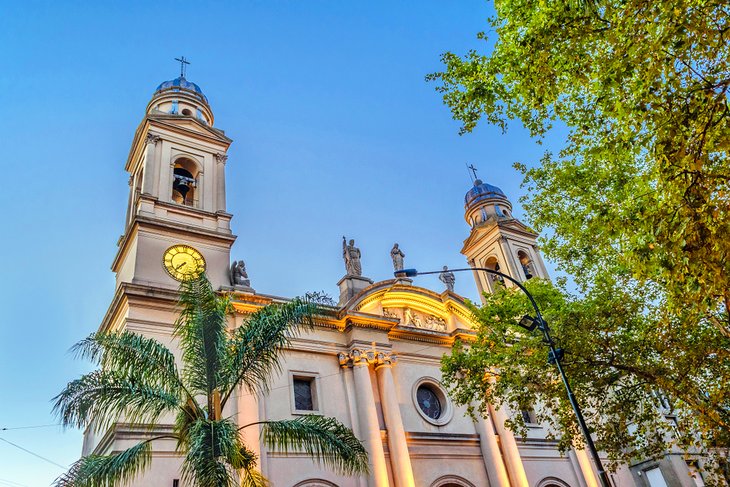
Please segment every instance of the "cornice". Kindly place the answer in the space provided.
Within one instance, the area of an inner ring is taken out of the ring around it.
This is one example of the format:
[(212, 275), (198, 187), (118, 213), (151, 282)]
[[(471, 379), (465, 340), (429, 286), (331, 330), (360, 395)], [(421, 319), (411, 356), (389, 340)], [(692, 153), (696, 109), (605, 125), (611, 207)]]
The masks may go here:
[[(168, 114), (161, 112), (153, 112), (146, 117), (150, 122), (154, 122), (171, 130), (183, 133), (186, 135), (201, 136), (217, 142), (221, 142), (227, 147), (234, 141), (226, 136), (223, 131), (214, 127), (208, 125), (193, 117), (188, 117)], [(193, 123), (205, 132), (200, 132), (192, 130), (176, 122)]]
[(535, 240), (539, 235), (517, 219), (511, 219), (507, 221), (489, 221), (476, 226), (471, 230), (470, 234), (464, 241), (461, 253), (465, 255), (475, 246), (479, 244), (482, 239), (494, 232), (494, 238), (497, 238), (504, 230), (514, 235), (530, 239)]
[[(129, 172), (133, 162), (139, 160), (141, 151), (142, 152), (146, 144), (146, 138), (142, 135), (149, 133), (150, 126), (156, 126), (179, 134), (186, 137), (199, 138), (223, 147), (225, 152), (233, 141), (218, 129), (208, 126), (193, 118), (159, 113), (154, 114), (147, 114), (140, 123), (135, 131), (130, 149), (125, 165), (125, 170)], [(206, 132), (201, 132), (173, 123), (178, 121), (193, 122)]]
[[(141, 229), (154, 228), (170, 230), (177, 233), (188, 233), (206, 239), (211, 239), (216, 240), (225, 244), (233, 244), (238, 236), (231, 234), (225, 234), (216, 231), (181, 223), (164, 221), (160, 219), (136, 215), (128, 227), (126, 232), (120, 239), (118, 243), (119, 247), (111, 266), (112, 272), (117, 272), (122, 257), (126, 252), (128, 247), (133, 240), (133, 238)], [(217, 214), (194, 209), (208, 215), (217, 215)]]

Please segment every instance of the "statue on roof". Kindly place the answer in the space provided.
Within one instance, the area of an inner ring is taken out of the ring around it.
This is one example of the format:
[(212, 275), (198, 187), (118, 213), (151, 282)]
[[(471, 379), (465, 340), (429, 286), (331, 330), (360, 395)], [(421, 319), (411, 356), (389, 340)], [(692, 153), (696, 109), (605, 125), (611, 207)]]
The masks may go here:
[(405, 255), (399, 247), (398, 243), (395, 243), (390, 253), (393, 262), (394, 270), (397, 271), (403, 270), (404, 266), (404, 259)]
[(242, 260), (232, 262), (230, 270), (230, 275), (231, 285), (235, 287), (250, 287), (250, 280), (249, 280), (244, 261)]
[(455, 276), (453, 272), (449, 271), (447, 266), (445, 264), (442, 271), (439, 275), (439, 279), (445, 284), (448, 291), (450, 292), (454, 292), (455, 280)]
[(354, 245), (355, 241), (351, 239), (348, 244), (346, 239), (343, 235), (342, 245), (343, 255), (347, 275), (358, 276), (362, 276), (362, 269), (360, 260), (361, 256), (360, 250)]

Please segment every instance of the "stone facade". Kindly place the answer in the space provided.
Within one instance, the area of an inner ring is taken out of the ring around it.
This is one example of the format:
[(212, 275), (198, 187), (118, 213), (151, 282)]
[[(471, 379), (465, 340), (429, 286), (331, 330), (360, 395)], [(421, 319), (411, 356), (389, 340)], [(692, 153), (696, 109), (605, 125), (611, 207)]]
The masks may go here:
[[(441, 380), (440, 360), (456, 340), (473, 338), (473, 321), (463, 299), (449, 290), (440, 293), (416, 286), (408, 278), (376, 282), (350, 271), (339, 281), (340, 299), (314, 331), (295, 340), (269, 393), (257, 397), (243, 390), (225, 410), (242, 425), (266, 419), (289, 418), (304, 414), (331, 415), (353, 429), (369, 450), (372, 475), (366, 478), (341, 477), (319, 467), (303, 454), (283, 454), (266, 451), (255, 427), (243, 430), (246, 442), (260, 456), (260, 468), (276, 487), (410, 487), (556, 486), (591, 487), (598, 485), (587, 455), (580, 449), (561, 456), (542, 425), (531, 424), (526, 438), (515, 437), (502, 423), (516, 412), (493, 408), (490, 418), (474, 421), (446, 396)], [(213, 286), (231, 295), (235, 311), (229, 325), (236, 328), (249, 313), (266, 304), (286, 300), (231, 283), (230, 250), (236, 238), (230, 231), (231, 214), (226, 213), (225, 167), (230, 139), (213, 125), (213, 113), (199, 87), (183, 79), (160, 84), (135, 135), (126, 167), (131, 176), (127, 219), (112, 268), (117, 277), (116, 292), (100, 328), (104, 330), (127, 329), (149, 336), (175, 349), (172, 335), (178, 284), (162, 266), (165, 250), (180, 243), (200, 251)], [(478, 182), (467, 195), (467, 221), (472, 229), (462, 251), (472, 265), (498, 268), (518, 279), (548, 275), (535, 243), (535, 234), (511, 215), (511, 205), (500, 189)], [(82, 454), (108, 453), (125, 449), (141, 439), (170, 429), (171, 417), (149, 430), (119, 422), (107, 431), (86, 430)], [(173, 441), (155, 441), (152, 467), (131, 485), (172, 486), (179, 477), (179, 461)], [(648, 485), (645, 477), (625, 469), (614, 478), (617, 486)], [(480, 291), (490, 291), (494, 283), (488, 276), (474, 273)], [(678, 475), (667, 475), (667, 485), (693, 485)]]

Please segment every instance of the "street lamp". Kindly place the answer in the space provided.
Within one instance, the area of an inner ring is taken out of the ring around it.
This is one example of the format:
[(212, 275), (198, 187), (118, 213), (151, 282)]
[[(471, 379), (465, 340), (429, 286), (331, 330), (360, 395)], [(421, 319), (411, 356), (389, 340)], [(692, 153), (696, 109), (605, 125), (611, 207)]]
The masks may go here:
[[(508, 275), (492, 269), (480, 267), (468, 267), (470, 268), (449, 269), (450, 272), (481, 271), (507, 279), (518, 287), (528, 298), (535, 312), (535, 319), (527, 314), (518, 322), (519, 326), (531, 332), (536, 328), (542, 331), (545, 341), (549, 347), (548, 362), (556, 365), (566, 390), (569, 401), (575, 414), (588, 448), (595, 464), (602, 487), (611, 487), (607, 474), (603, 466), (583, 416), (579, 405), (575, 397), (561, 363), (564, 354), (562, 348), (557, 348), (550, 334), (548, 324), (544, 319), (533, 297), (522, 283)], [(438, 271), (420, 272), (415, 269), (404, 269), (394, 272), (396, 278), (413, 277), (420, 275), (439, 274), (445, 271)]]

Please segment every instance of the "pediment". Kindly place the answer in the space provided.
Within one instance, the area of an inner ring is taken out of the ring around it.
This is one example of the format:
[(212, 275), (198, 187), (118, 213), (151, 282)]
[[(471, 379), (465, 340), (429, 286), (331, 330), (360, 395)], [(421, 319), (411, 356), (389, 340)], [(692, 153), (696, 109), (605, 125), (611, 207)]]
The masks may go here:
[(482, 240), (490, 234), (499, 232), (502, 233), (510, 233), (527, 236), (533, 238), (537, 237), (538, 234), (519, 220), (514, 218), (506, 220), (495, 221), (491, 219), (473, 228), (468, 238), (464, 240), (463, 246), (461, 252), (464, 253), (474, 244)]
[(440, 294), (430, 290), (409, 284), (404, 284), (394, 280), (377, 282), (364, 290), (349, 303), (346, 309), (342, 311), (346, 314), (354, 313), (380, 316), (397, 322), (396, 328), (429, 334), (453, 334), (459, 330), (471, 330), (475, 327), (471, 310), (467, 307), (464, 298), (454, 293), (446, 291)]
[(195, 119), (187, 117), (182, 117), (161, 113), (153, 113), (147, 117), (153, 125), (158, 125), (173, 130), (181, 130), (190, 133), (194, 133), (215, 139), (228, 145), (232, 142), (222, 131), (209, 126)]

